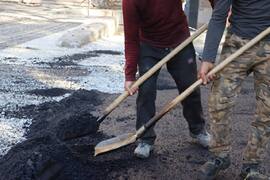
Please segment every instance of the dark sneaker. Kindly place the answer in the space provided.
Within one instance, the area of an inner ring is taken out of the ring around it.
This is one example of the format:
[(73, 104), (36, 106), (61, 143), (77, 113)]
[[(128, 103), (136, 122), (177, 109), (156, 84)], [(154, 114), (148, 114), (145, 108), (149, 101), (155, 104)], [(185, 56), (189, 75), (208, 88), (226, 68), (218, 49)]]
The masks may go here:
[(195, 143), (199, 144), (204, 147), (207, 148), (209, 147), (211, 139), (211, 135), (205, 130), (204, 131), (196, 135), (192, 133), (190, 133), (190, 135)]
[(231, 162), (230, 161), (230, 157), (228, 156), (223, 158), (221, 157), (216, 157), (215, 159), (208, 161), (200, 168), (198, 178), (200, 180), (211, 180), (215, 179), (219, 172), (226, 169), (230, 166)]
[(259, 170), (258, 165), (250, 164), (243, 164), (241, 171), (240, 177), (244, 179), (245, 180), (270, 180), (270, 177), (267, 177), (267, 176), (260, 173)]
[(148, 158), (150, 155), (150, 153), (153, 149), (153, 145), (150, 145), (144, 142), (141, 142), (141, 144), (140, 142), (134, 151), (135, 156), (142, 159)]

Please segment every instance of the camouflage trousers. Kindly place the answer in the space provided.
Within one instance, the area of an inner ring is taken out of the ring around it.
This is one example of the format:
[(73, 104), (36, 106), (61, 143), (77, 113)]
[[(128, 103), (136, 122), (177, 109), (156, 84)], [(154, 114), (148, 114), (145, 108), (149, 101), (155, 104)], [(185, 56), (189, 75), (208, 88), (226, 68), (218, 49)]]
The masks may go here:
[[(256, 97), (256, 106), (255, 119), (251, 125), (252, 130), (248, 140), (248, 144), (243, 155), (244, 163), (258, 163), (261, 161), (262, 155), (267, 147), (267, 144), (270, 137), (270, 42), (262, 41), (254, 46), (232, 62), (219, 73), (217, 74), (217, 78), (213, 83), (209, 97), (209, 104), (210, 126), (213, 136), (213, 140), (211, 144), (210, 151), (214, 152), (216, 155), (221, 156), (228, 155), (231, 149), (231, 139), (230, 135), (231, 131), (231, 116), (232, 108), (235, 103), (235, 99), (240, 92), (242, 82), (249, 74), (253, 72), (254, 78), (254, 85)], [(225, 59), (239, 49), (249, 41), (247, 39), (243, 39), (233, 34), (228, 33), (222, 50), (221, 61)]]

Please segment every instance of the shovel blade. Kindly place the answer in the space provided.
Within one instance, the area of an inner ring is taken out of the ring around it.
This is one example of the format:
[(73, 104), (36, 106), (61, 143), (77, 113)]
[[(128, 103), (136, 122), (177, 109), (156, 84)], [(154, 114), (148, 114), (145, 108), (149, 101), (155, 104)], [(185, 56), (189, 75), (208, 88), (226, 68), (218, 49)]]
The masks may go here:
[(111, 151), (130, 144), (135, 142), (137, 138), (136, 133), (126, 133), (128, 134), (123, 134), (107, 140), (102, 141), (95, 146), (95, 156), (96, 156), (103, 153)]

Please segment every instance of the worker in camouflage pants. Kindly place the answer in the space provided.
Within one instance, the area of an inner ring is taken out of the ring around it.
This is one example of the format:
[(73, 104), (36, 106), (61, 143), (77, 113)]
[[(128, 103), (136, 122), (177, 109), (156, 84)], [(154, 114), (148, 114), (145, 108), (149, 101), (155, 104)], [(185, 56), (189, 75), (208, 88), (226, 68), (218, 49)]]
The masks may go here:
[(207, 161), (199, 170), (199, 179), (206, 179), (208, 180), (215, 179), (220, 171), (227, 169), (231, 163), (230, 155), (231, 145), (231, 112), (235, 103), (235, 99), (240, 92), (242, 83), (247, 76), (253, 73), (256, 98), (256, 107), (255, 118), (251, 125), (251, 133), (243, 155), (243, 163), (240, 175), (245, 179), (270, 179), (270, 178), (260, 173), (259, 166), (262, 159), (262, 155), (266, 150), (270, 137), (270, 36), (268, 36), (240, 56), (224, 68), (220, 73), (216, 74), (217, 77), (206, 75), (213, 67), (216, 57), (219, 44), (225, 28), (227, 18), (231, 9), (231, 14), (229, 20), (230, 24), (223, 47), (220, 60), (223, 61), (242, 47), (261, 32), (270, 26), (270, 4), (268, 0), (215, 0), (213, 12), (210, 22), (206, 38), (202, 61), (198, 76), (203, 79), (204, 85), (211, 80), (214, 80), (209, 97), (209, 104), (210, 126), (212, 135), (212, 139), (210, 143), (210, 151), (214, 153), (214, 158)]
[[(210, 146), (210, 151), (215, 153), (216, 156), (228, 158), (231, 148), (231, 112), (235, 103), (235, 99), (240, 92), (242, 82), (252, 71), (254, 75), (254, 85), (256, 96), (256, 104), (255, 121), (251, 123), (252, 128), (248, 143), (243, 156), (243, 171), (245, 167), (252, 166), (257, 168), (261, 161), (262, 155), (266, 150), (266, 146), (269, 141), (270, 133), (270, 42), (260, 42), (241, 56), (224, 68), (221, 73), (217, 74), (217, 78), (213, 83), (210, 96), (209, 97), (209, 113), (211, 121), (209, 122), (213, 139)], [(221, 60), (224, 60), (248, 42), (248, 40), (243, 39), (233, 34), (228, 33), (224, 45), (222, 52)]]
[[(261, 156), (265, 149), (270, 136), (270, 42), (261, 42), (247, 51), (241, 56), (224, 68), (212, 85), (211, 94), (209, 97), (209, 110), (211, 130), (213, 133), (213, 141), (210, 150), (218, 155), (220, 154), (227, 155), (231, 148), (230, 130), (231, 118), (231, 111), (236, 98), (240, 91), (243, 80), (252, 72), (254, 73), (254, 85), (256, 96), (256, 104), (255, 121), (251, 123), (252, 128), (252, 132), (244, 154), (244, 163), (258, 164), (261, 160)], [(233, 34), (228, 33), (226, 39), (226, 41), (223, 48), (221, 60), (225, 60), (229, 56), (243, 46), (248, 43), (248, 40), (243, 39)]]

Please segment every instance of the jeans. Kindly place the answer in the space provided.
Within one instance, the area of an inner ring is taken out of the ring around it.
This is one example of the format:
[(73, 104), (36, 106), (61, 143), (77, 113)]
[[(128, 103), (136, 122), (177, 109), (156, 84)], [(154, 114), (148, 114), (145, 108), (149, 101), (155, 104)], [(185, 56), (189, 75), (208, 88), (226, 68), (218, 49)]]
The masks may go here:
[[(194, 48), (192, 44), (190, 44), (180, 52), (172, 59), (167, 63), (167, 69), (170, 74), (174, 80), (177, 86), (179, 94), (186, 89), (193, 83), (197, 80), (197, 69), (195, 52)], [(152, 118), (155, 114), (155, 105), (157, 85), (157, 80), (160, 70), (159, 70), (147, 80), (139, 87), (137, 99), (137, 117), (136, 128), (138, 129)], [(205, 122), (203, 116), (200, 95), (200, 90), (198, 89), (186, 98), (186, 99), (182, 101), (183, 111), (183, 115), (188, 123), (190, 132), (194, 134), (198, 134), (204, 130)], [(140, 51), (140, 58), (138, 63), (139, 71), (139, 75), (141, 76), (149, 70), (172, 50), (171, 48), (158, 48), (141, 42)], [(153, 127), (144, 134), (140, 140), (145, 142), (149, 144), (154, 144), (155, 138), (156, 140), (156, 135)]]

